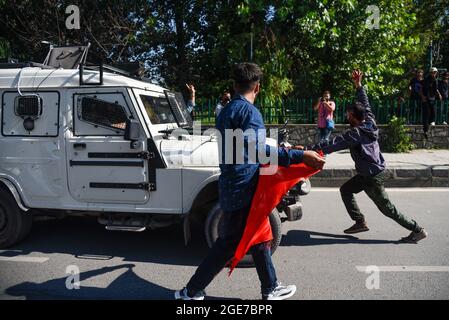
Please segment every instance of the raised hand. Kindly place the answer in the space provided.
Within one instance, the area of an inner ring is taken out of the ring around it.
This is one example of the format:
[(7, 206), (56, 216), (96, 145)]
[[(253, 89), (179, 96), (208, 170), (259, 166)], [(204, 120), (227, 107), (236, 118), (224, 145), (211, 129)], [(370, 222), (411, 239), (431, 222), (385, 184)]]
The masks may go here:
[(363, 77), (363, 73), (359, 70), (357, 69), (352, 72), (352, 80), (357, 88), (361, 86), (362, 79)]
[(193, 84), (186, 84), (187, 89), (191, 95), (194, 95), (195, 93), (195, 88)]

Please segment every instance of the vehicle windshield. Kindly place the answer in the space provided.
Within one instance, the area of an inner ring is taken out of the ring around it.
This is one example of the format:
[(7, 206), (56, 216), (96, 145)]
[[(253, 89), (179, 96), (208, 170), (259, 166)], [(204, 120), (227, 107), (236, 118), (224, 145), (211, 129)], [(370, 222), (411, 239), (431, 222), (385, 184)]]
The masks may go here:
[(188, 110), (182, 94), (178, 92), (173, 92), (165, 91), (165, 94), (169, 103), (173, 113), (177, 121), (178, 127), (191, 127), (193, 123), (191, 116)]
[(152, 124), (158, 124), (175, 123), (177, 122), (175, 118), (171, 108), (166, 97), (156, 97), (144, 95), (139, 95), (145, 108), (147, 114)]

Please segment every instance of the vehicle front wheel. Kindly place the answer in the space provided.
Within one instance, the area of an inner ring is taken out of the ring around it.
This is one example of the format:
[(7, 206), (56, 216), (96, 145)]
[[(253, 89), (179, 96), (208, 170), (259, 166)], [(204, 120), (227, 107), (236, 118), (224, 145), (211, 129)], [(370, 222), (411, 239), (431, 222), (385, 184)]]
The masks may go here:
[(18, 207), (14, 198), (7, 191), (0, 187), (0, 248), (6, 248), (11, 246), (23, 239), (30, 231), (32, 223), (32, 214), (24, 212)]
[[(208, 214), (205, 225), (205, 233), (207, 242), (209, 247), (211, 247), (217, 239), (221, 233), (222, 228), (221, 225), (221, 220), (223, 213), (223, 211), (217, 202), (211, 209)], [(282, 224), (280, 216), (278, 211), (275, 207), (271, 213), (269, 217), (273, 238), (271, 245), (271, 255), (273, 255), (276, 250), (281, 242), (282, 234)], [(246, 254), (239, 263), (237, 267), (250, 267), (254, 266), (253, 258), (252, 258), (251, 254)]]

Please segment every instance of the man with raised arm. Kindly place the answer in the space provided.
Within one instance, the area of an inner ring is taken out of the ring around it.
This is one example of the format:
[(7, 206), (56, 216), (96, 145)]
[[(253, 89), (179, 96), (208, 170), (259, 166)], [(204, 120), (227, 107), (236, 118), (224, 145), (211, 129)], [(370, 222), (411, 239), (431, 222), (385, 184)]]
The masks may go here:
[(354, 225), (343, 231), (348, 234), (363, 232), (369, 230), (367, 223), (356, 202), (354, 194), (364, 191), (373, 201), (381, 212), (398, 223), (405, 228), (411, 231), (410, 235), (401, 239), (403, 242), (415, 243), (427, 237), (426, 231), (415, 221), (403, 215), (391, 202), (384, 188), (384, 183), (388, 175), (385, 169), (385, 162), (378, 143), (379, 131), (376, 125), (375, 117), (370, 106), (367, 95), (361, 83), (363, 75), (358, 69), (352, 72), (352, 79), (356, 88), (357, 101), (348, 107), (346, 116), (351, 128), (342, 134), (335, 137), (329, 142), (324, 141), (305, 149), (316, 150), (322, 150), (324, 154), (329, 154), (340, 150), (349, 149), (351, 156), (355, 163), (357, 175), (342, 185), (340, 189), (342, 199), (351, 219), (355, 221)]

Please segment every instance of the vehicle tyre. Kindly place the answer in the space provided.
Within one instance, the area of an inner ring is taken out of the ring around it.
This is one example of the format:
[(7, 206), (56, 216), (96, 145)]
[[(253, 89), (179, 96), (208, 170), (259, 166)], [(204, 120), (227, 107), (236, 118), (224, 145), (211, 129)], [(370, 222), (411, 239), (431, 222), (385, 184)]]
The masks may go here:
[(24, 239), (31, 229), (32, 223), (32, 214), (22, 211), (17, 205), (15, 200), (5, 189), (1, 188), (0, 191), (0, 248), (7, 248)]
[[(212, 207), (208, 214), (205, 225), (205, 234), (208, 246), (212, 248), (212, 246), (218, 237), (220, 232), (220, 223), (223, 212), (218, 203)], [(276, 250), (281, 242), (282, 234), (282, 224), (280, 216), (278, 211), (275, 207), (271, 213), (269, 217), (272, 231), (273, 235), (273, 239), (271, 245), (271, 255), (273, 255)], [(250, 267), (254, 266), (253, 259), (251, 254), (246, 254), (239, 263), (237, 267)]]

